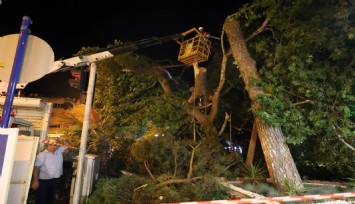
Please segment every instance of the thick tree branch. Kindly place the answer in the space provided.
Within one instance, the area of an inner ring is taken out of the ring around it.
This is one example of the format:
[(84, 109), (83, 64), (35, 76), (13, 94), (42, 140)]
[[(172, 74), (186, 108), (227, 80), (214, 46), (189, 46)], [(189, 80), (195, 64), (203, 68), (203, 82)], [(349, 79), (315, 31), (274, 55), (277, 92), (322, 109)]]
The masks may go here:
[(203, 113), (199, 111), (195, 111), (197, 110), (192, 106), (194, 105), (188, 104), (189, 105), (185, 107), (185, 111), (190, 115), (196, 119), (203, 127), (208, 128), (212, 131), (217, 133), (217, 132), (214, 127), (212, 123), (213, 122), (209, 120), (208, 116), (207, 116)]
[(160, 183), (156, 185), (158, 187), (171, 184), (181, 183), (192, 182), (198, 180), (200, 180), (204, 178), (203, 176), (199, 176), (199, 177), (190, 178), (182, 179), (174, 179), (168, 180), (164, 182)]
[(231, 50), (227, 51), (227, 53), (225, 53), (224, 49), (222, 46), (223, 55), (221, 65), (220, 81), (213, 95), (212, 100), (212, 107), (209, 116), (209, 120), (212, 121), (214, 120), (216, 116), (218, 111), (219, 99), (220, 93), (224, 85), (225, 81), (225, 77), (226, 67), (228, 60), (228, 56), (231, 52)]
[(221, 136), (223, 133), (225, 129), (227, 123), (230, 118), (229, 114), (226, 112), (225, 113), (225, 117), (224, 122), (218, 134), (218, 136)]
[(261, 26), (248, 37), (244, 40), (247, 42), (253, 38), (264, 30), (265, 30), (265, 29), (269, 22), (271, 18), (269, 17), (267, 17)]

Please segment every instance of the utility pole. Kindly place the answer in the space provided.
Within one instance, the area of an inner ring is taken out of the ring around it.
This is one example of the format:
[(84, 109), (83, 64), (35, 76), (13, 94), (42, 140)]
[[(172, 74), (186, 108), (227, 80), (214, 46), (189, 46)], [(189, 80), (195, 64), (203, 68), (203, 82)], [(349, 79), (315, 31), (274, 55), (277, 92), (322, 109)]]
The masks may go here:
[(82, 177), (83, 171), (83, 166), (85, 158), (86, 150), (87, 139), (88, 135), (90, 119), (90, 115), (91, 111), (93, 98), (94, 88), (96, 74), (96, 70), (97, 66), (96, 63), (91, 63), (90, 66), (90, 71), (88, 87), (87, 92), (86, 104), (85, 108), (84, 119), (82, 129), (81, 139), (79, 153), (77, 167), (76, 173), (75, 188), (74, 186), (73, 204), (78, 204), (80, 200), (81, 194)]

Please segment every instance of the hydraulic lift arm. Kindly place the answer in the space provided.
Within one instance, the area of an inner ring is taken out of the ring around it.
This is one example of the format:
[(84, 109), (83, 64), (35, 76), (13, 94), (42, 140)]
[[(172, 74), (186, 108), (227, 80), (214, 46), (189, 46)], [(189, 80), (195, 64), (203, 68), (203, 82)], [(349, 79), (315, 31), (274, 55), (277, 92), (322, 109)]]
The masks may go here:
[(52, 72), (50, 73), (66, 71), (75, 68), (77, 68), (89, 65), (90, 63), (108, 59), (121, 54), (130, 52), (138, 50), (142, 48), (161, 44), (165, 42), (174, 40), (181, 44), (178, 40), (184, 36), (189, 33), (184, 33), (176, 34), (158, 38), (159, 37), (153, 37), (133, 42), (128, 42), (108, 48), (102, 49), (94, 53), (75, 57), (70, 58), (63, 60), (55, 61), (52, 67)]

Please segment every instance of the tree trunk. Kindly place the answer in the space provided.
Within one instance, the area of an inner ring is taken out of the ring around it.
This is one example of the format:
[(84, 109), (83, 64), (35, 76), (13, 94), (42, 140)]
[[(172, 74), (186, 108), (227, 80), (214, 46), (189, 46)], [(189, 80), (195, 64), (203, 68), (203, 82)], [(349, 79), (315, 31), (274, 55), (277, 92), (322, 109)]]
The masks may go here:
[[(227, 61), (229, 53), (225, 53), (223, 49), (223, 56), (221, 66), (220, 81), (216, 89), (213, 94), (212, 98), (211, 107), (209, 113), (206, 113), (208, 112), (203, 113), (199, 111), (194, 111), (194, 108), (188, 108), (187, 107), (186, 112), (194, 117), (201, 125), (203, 127), (210, 131), (214, 134), (218, 134), (216, 129), (213, 124), (213, 122), (215, 119), (218, 111), (219, 103), (219, 96), (225, 82), (225, 76)], [(195, 74), (195, 82), (194, 91), (197, 90), (200, 92), (206, 93), (206, 73), (207, 69), (198, 67), (198, 63), (193, 63), (194, 70)], [(190, 97), (189, 101), (193, 101), (195, 100), (190, 100), (196, 98), (194, 97)], [(191, 94), (194, 95), (194, 93)]]
[(249, 165), (253, 164), (255, 149), (258, 136), (257, 131), (256, 123), (254, 122), (252, 131), (250, 140), (248, 150), (246, 161), (246, 164)]
[(206, 68), (200, 67), (199, 67), (197, 63), (195, 63), (193, 64), (194, 72), (194, 78), (195, 84), (194, 89), (188, 101), (191, 104), (196, 104), (201, 106), (205, 106), (206, 104), (206, 80), (207, 71)]
[(264, 155), (271, 180), (279, 189), (286, 189), (286, 182), (293, 185), (294, 188), (299, 189), (303, 188), (303, 184), (283, 134), (280, 127), (271, 127), (262, 121), (255, 113), (260, 108), (260, 104), (256, 100), (257, 96), (264, 94), (262, 90), (258, 87), (249, 83), (253, 80), (260, 80), (255, 61), (250, 55), (246, 45), (246, 43), (241, 31), (239, 23), (234, 17), (228, 17), (224, 23), (224, 30), (227, 34), (228, 40), (231, 46), (233, 56), (236, 61), (252, 103), (256, 125), (257, 125), (258, 133)]
[(269, 126), (258, 118), (256, 118), (256, 122), (260, 141), (270, 176), (272, 182), (275, 183), (278, 188), (285, 190), (286, 188), (286, 182), (292, 183), (295, 188), (299, 189), (303, 188), (303, 184), (287, 144), (281, 129), (280, 127), (271, 127)]

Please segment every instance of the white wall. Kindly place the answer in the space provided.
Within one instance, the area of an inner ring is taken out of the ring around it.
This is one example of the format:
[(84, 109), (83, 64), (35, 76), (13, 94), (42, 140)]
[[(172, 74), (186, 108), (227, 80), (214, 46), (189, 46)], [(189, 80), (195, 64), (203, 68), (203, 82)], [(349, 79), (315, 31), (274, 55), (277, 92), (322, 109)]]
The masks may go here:
[(29, 190), (31, 183), (32, 175), (38, 144), (39, 138), (37, 137), (19, 136), (16, 147), (16, 151), (14, 160), (10, 186), (10, 190), (8, 194), (8, 204), (26, 204)]
[(0, 128), (0, 204), (6, 204), (8, 199), (8, 194), (10, 186), (10, 183), (15, 155), (16, 146), (18, 133), (19, 129), (17, 128)]

